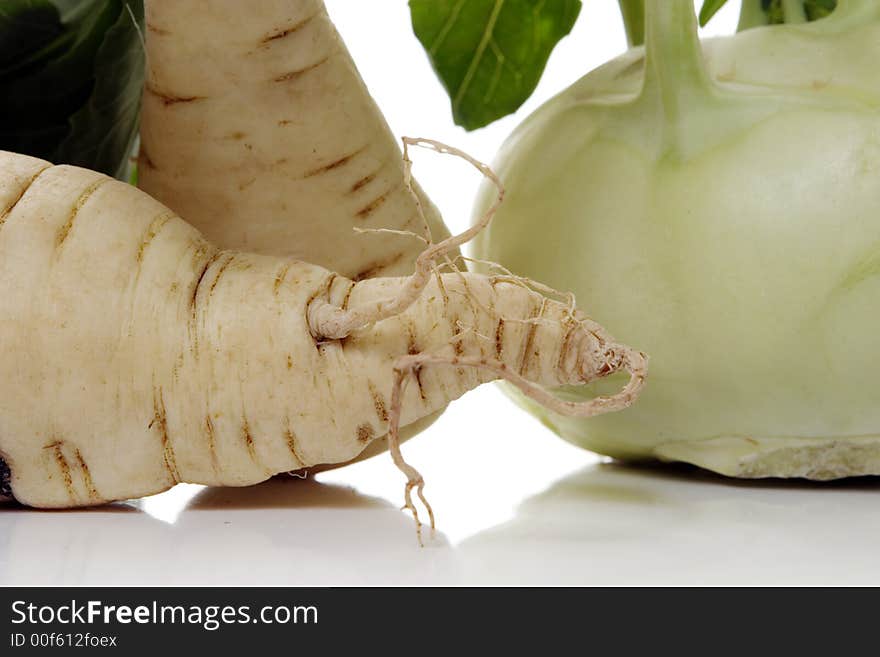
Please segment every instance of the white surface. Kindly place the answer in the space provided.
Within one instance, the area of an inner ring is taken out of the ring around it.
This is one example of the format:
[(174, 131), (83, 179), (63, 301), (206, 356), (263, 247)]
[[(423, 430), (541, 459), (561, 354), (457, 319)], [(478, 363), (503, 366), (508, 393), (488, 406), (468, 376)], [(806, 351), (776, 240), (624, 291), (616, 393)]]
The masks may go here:
[(15, 510), (0, 513), (0, 584), (253, 584), (257, 585), (516, 584), (880, 584), (876, 546), (880, 540), (880, 481), (866, 480), (834, 485), (736, 482), (675, 468), (634, 468), (598, 463), (595, 457), (557, 440), (490, 386), (455, 403), (427, 433), (404, 447), (408, 459), (423, 471), (441, 532), (419, 549), (411, 518), (399, 511), (403, 480), (386, 455), (342, 470), (317, 475), (319, 482), (282, 478), (249, 489), (206, 489), (188, 485), (138, 502), (88, 511), (54, 512)]
[[(874, 480), (828, 485), (741, 483), (675, 469), (634, 469), (600, 463), (597, 457), (559, 441), (531, 417), (516, 408), (493, 386), (484, 386), (453, 405), (429, 430), (403, 448), (408, 459), (424, 473), (441, 532), (423, 549), (418, 547), (411, 518), (400, 512), (403, 478), (386, 456), (318, 476), (318, 482), (280, 478), (250, 489), (209, 489), (183, 485), (163, 495), (96, 510), (57, 512), (0, 509), (0, 584), (290, 584), (309, 585), (511, 583), (555, 584), (666, 583), (772, 584), (777, 583), (880, 584), (876, 546), (880, 537), (880, 483)], [(397, 133), (441, 139), (489, 161), (507, 133), (539, 103), (624, 47), (615, 0), (587, 0), (573, 35), (558, 46), (536, 95), (518, 114), (470, 135), (452, 125), (446, 99), (408, 25), (408, 13), (403, 0), (328, 0), (329, 7), (364, 76)], [(461, 163), (418, 152), (415, 173), (440, 206), (454, 231), (466, 227), (477, 177)], [(713, 31), (729, 31), (735, 20), (736, 2), (712, 26)]]

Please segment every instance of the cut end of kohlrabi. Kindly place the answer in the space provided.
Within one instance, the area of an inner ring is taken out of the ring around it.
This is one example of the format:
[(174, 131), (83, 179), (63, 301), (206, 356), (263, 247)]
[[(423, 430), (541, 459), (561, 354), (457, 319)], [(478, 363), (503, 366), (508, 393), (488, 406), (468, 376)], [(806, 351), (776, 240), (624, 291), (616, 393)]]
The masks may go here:
[(743, 478), (802, 478), (821, 481), (850, 477), (880, 474), (880, 435), (812, 439), (791, 437), (764, 437), (730, 436), (701, 440), (674, 442), (658, 445), (653, 452), (658, 460), (689, 463), (728, 476)]

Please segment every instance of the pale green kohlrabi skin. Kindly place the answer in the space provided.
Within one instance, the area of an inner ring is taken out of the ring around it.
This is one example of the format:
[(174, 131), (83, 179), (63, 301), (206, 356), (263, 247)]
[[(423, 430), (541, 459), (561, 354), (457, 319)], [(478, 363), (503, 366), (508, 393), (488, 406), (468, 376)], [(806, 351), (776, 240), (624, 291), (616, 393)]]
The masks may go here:
[[(582, 421), (552, 415), (520, 400), (561, 436), (577, 445), (619, 458), (686, 461), (730, 476), (831, 478), (880, 472), (880, 51), (880, 1), (842, 0), (834, 14), (816, 23), (760, 28), (699, 45), (692, 0), (647, 0), (647, 50), (633, 50), (581, 79), (529, 117), (506, 142), (495, 163), (507, 189), (507, 200), (476, 248), (477, 257), (498, 262), (517, 273), (577, 294), (578, 304), (623, 340), (651, 354), (650, 382), (638, 404), (623, 412)], [(614, 390), (620, 383), (612, 378), (583, 391), (560, 393), (573, 399)], [(492, 199), (487, 186), (476, 205), (478, 215)]]

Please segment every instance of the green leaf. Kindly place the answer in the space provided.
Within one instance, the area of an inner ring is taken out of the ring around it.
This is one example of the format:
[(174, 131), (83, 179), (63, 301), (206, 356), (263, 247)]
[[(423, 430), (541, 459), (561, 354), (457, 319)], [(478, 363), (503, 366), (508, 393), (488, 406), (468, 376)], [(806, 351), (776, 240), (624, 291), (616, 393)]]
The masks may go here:
[(110, 29), (97, 53), (94, 67), (95, 85), (89, 100), (70, 120), (71, 132), (56, 150), (55, 160), (88, 167), (125, 180), (128, 176), (130, 152), (138, 133), (145, 53), (140, 37), (144, 20), (143, 0), (129, 0)]
[(805, 7), (808, 19), (808, 20), (813, 21), (818, 20), (827, 16), (835, 10), (837, 5), (837, 0), (807, 0), (805, 3)]
[(91, 9), (92, 0), (50, 0), (58, 9), (64, 23), (70, 23), (87, 14)]
[(705, 27), (714, 16), (727, 2), (727, 0), (704, 0), (699, 17), (699, 22), (701, 27)]
[(623, 20), (629, 46), (631, 47), (644, 44), (645, 38), (645, 0), (619, 0), (620, 9)]
[(409, 0), (414, 32), (426, 50), (433, 66), (451, 99), (455, 123), (469, 130), (485, 126), (497, 119), (516, 111), (535, 89), (551, 52), (560, 39), (569, 33), (581, 8), (581, 0)]
[(0, 6), (0, 70), (28, 56), (54, 40), (63, 31), (58, 10), (49, 0), (5, 0)]
[(72, 163), (115, 175), (122, 175), (127, 159), (123, 144), (129, 147), (137, 126), (144, 65), (142, 42), (135, 20), (143, 23), (143, 0), (0, 0), (0, 39), (4, 30), (23, 23), (23, 16), (34, 26), (27, 42), (15, 46), (0, 40), (0, 53), (16, 52), (16, 57), (9, 59), (0, 58), (0, 149), (30, 154), (60, 163)]
[(9, 115), (12, 120), (37, 120), (47, 112), (56, 113), (63, 112), (65, 117), (78, 108), (87, 97), (93, 82), (95, 56), (107, 32), (119, 16), (121, 5), (115, 0), (87, 0), (92, 10), (76, 23), (65, 26), (66, 34), (58, 38), (64, 42), (63, 49), (47, 61), (33, 62), (34, 66), (24, 68), (18, 67), (4, 76), (3, 85), (5, 101), (0, 110), (0, 116)]

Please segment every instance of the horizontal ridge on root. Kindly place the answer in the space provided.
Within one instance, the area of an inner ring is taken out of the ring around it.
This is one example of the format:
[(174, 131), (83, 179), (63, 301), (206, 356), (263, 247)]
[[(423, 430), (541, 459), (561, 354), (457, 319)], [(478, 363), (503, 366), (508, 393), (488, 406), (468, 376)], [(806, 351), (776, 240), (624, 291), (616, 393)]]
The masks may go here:
[(198, 101), (205, 100), (205, 96), (180, 96), (171, 94), (160, 90), (149, 84), (145, 85), (145, 90), (150, 94), (156, 97), (162, 101), (164, 105), (168, 106), (178, 104), (184, 104)]
[(280, 40), (292, 35), (310, 23), (323, 12), (318, 11), (298, 21), (287, 27), (278, 29), (268, 34), (260, 40), (260, 44), (264, 46), (271, 44), (272, 42)]

